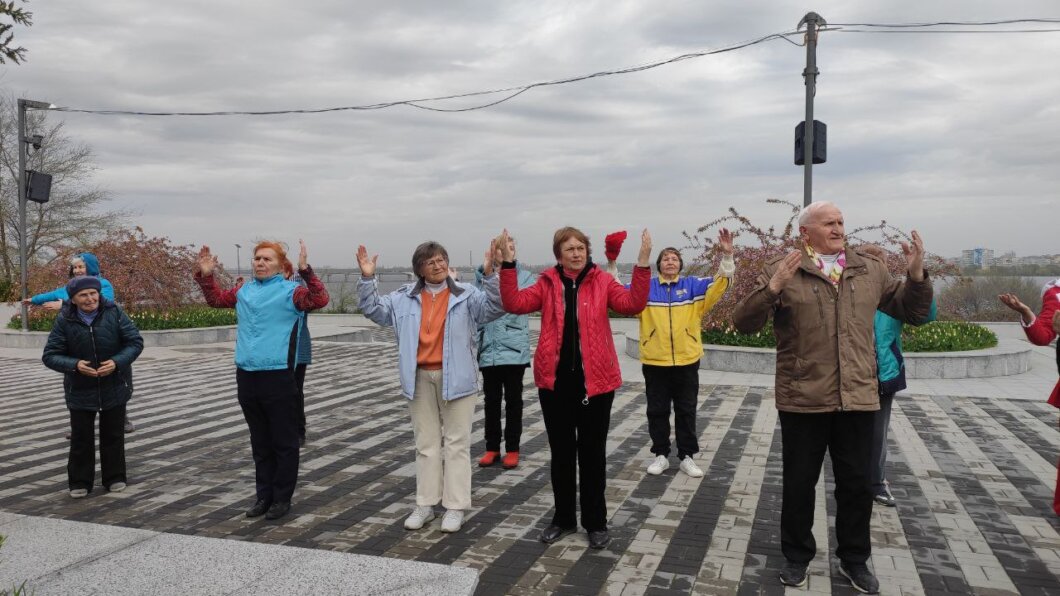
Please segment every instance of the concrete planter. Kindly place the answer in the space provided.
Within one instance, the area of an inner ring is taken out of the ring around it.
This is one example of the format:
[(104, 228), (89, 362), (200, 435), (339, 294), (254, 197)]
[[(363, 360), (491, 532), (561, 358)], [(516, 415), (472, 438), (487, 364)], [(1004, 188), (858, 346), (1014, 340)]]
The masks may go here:
[[(236, 326), (230, 326), (152, 331), (140, 331), (145, 347), (162, 347), (219, 343), (236, 341)], [(45, 332), (25, 332), (9, 330), (1, 330), (0, 335), (0, 347), (9, 348), (22, 348), (27, 349), (34, 348), (43, 350), (49, 334)]]
[[(905, 353), (906, 374), (908, 379), (950, 379), (995, 377), (1021, 374), (1029, 371), (1031, 349), (1030, 345), (1022, 341), (1000, 339), (998, 347), (973, 351), (933, 353)], [(775, 349), (706, 345), (700, 365), (701, 369), (730, 372), (766, 374), (775, 374), (776, 354)], [(626, 355), (639, 359), (639, 337), (628, 335), (626, 341)]]

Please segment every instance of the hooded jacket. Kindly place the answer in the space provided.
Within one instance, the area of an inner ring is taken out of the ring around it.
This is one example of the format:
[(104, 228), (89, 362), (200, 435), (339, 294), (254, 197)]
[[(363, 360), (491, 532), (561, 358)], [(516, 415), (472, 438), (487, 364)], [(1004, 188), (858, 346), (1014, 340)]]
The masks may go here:
[[(101, 284), (100, 295), (111, 301), (116, 301), (114, 290), (112, 285), (107, 279), (100, 277), (100, 269), (98, 260), (93, 253), (85, 253), (77, 255), (85, 264), (87, 274), (98, 278)], [(57, 300), (68, 302), (69, 298), (65, 285), (64, 285), (49, 292), (38, 294), (31, 297), (31, 302), (35, 305), (40, 305)]]
[[(132, 396), (133, 388), (131, 365), (143, 350), (143, 340), (134, 323), (114, 302), (101, 298), (97, 314), (89, 326), (77, 315), (77, 306), (70, 302), (65, 303), (49, 336), (41, 358), (48, 368), (64, 373), (64, 387), (67, 407), (72, 410), (108, 410), (127, 403)], [(90, 377), (77, 372), (77, 362), (85, 359), (94, 367), (107, 360), (114, 360), (117, 370), (104, 377)]]
[[(481, 368), (504, 365), (529, 365), (531, 358), (531, 353), (529, 337), (529, 319), (527, 315), (506, 314), (496, 320), (480, 326), (478, 330), (478, 363)], [(520, 288), (530, 287), (536, 280), (536, 275), (521, 267), (518, 271), (518, 283)], [(475, 287), (482, 288), (482, 266), (476, 269)]]

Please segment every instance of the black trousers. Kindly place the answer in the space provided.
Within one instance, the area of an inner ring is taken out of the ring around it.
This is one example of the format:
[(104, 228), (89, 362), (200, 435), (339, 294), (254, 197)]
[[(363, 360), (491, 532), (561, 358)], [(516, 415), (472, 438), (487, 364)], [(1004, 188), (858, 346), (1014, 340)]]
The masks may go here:
[(606, 500), (604, 495), (606, 482), (606, 439), (609, 428), (614, 392), (592, 396), (585, 404), (585, 386), (571, 383), (565, 387), (558, 381), (555, 390), (539, 389), (539, 397), (551, 452), (550, 472), (555, 502), (555, 511), (552, 523), (564, 527), (574, 527), (577, 522), (575, 504), (580, 484), (581, 525), (588, 531), (607, 530)]
[(674, 425), (679, 459), (699, 453), (698, 437), (696, 431), (696, 415), (698, 391), (698, 380), (699, 360), (692, 364), (680, 366), (666, 366), (642, 365), (642, 369), (646, 388), (648, 428), (652, 442), (651, 453), (658, 455), (668, 456), (671, 450), (670, 433), (670, 419), (671, 407), (674, 413)]
[(522, 395), (524, 374), (526, 369), (526, 365), (498, 365), (482, 368), (485, 412), (485, 439), (487, 451), (499, 451), (502, 436), (501, 421), (501, 403), (503, 397), (505, 417), (504, 431), (505, 451), (519, 451), (521, 438), (523, 403)]
[(238, 399), (250, 431), (251, 447), (255, 465), (256, 497), (271, 502), (290, 502), (296, 485), (299, 460), (298, 412), (297, 388), (294, 373), (291, 369), (265, 371), (245, 371), (237, 368), (237, 387)]
[(305, 404), (304, 385), (307, 368), (307, 364), (296, 364), (294, 372), (297, 389), (298, 417), (298, 423), (299, 437), (304, 440), (306, 436), (306, 429), (307, 425), (305, 411)]
[(840, 560), (852, 563), (865, 563), (871, 554), (870, 525), (874, 497), (870, 488), (871, 452), (876, 412), (793, 413), (781, 411), (779, 415), (782, 435), (783, 470), (783, 501), (781, 519), (781, 550), (788, 560), (799, 563), (808, 563), (816, 555), (816, 545), (812, 532), (814, 518), (815, 488), (821, 472), (825, 451), (830, 452), (835, 481), (837, 556)]
[[(68, 464), (68, 485), (70, 489), (85, 489), (91, 492), (94, 483), (95, 463), (95, 423), (96, 411), (69, 410), (70, 414), (71, 437)], [(124, 424), (126, 413), (126, 406), (122, 405), (111, 409), (100, 412), (99, 434), (100, 438), (100, 460), (103, 486), (108, 487), (117, 482), (127, 482), (124, 443)]]

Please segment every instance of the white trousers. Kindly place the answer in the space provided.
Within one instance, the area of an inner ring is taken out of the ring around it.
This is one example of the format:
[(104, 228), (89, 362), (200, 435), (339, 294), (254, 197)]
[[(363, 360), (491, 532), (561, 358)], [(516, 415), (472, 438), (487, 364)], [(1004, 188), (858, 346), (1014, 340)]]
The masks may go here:
[(417, 369), (414, 399), (408, 404), (415, 437), (417, 489), (416, 500), (418, 506), (433, 506), (441, 502), (445, 509), (466, 510), (471, 509), (471, 479), (470, 438), (476, 395), (470, 395), (450, 401), (442, 401), (442, 370)]

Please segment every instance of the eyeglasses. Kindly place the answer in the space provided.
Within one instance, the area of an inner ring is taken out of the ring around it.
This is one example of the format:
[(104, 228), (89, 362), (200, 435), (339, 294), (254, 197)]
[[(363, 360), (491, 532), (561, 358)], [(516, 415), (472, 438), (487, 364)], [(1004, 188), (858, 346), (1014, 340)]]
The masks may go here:
[(425, 262), (423, 266), (432, 267), (436, 266), (441, 267), (447, 267), (447, 261), (442, 258), (436, 258)]

